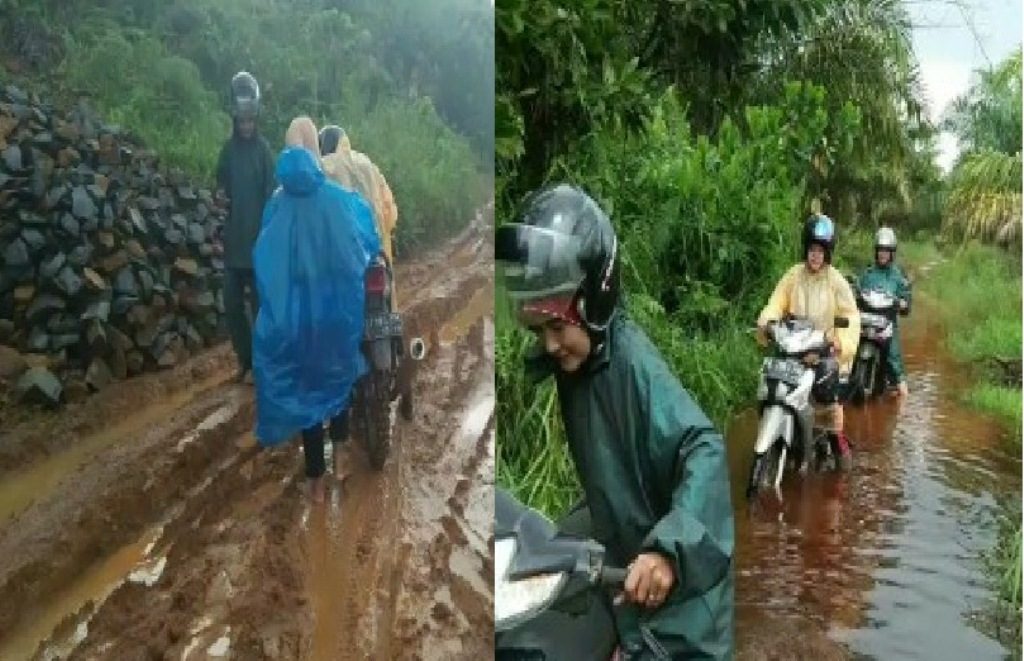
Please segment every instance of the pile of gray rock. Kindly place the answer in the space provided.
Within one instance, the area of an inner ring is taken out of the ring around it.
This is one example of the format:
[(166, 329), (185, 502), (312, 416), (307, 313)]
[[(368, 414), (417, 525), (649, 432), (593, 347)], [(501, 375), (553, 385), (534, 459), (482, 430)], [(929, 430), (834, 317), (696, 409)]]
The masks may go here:
[(118, 128), (101, 124), (82, 107), (61, 114), (34, 96), (9, 85), (0, 89), (0, 379), (15, 385), (19, 398), (53, 405), (147, 370), (170, 367), (221, 338), (223, 307), (221, 292), (223, 266), (214, 237), (225, 216), (208, 191), (194, 186), (181, 172), (160, 167), (156, 156), (139, 145)]

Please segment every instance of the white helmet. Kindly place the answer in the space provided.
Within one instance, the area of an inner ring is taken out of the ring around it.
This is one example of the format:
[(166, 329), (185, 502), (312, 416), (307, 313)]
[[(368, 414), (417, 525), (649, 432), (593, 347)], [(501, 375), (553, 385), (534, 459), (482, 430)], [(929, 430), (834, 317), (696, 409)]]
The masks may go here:
[(889, 250), (895, 252), (897, 246), (897, 242), (895, 233), (890, 227), (882, 227), (876, 232), (875, 239), (875, 250)]

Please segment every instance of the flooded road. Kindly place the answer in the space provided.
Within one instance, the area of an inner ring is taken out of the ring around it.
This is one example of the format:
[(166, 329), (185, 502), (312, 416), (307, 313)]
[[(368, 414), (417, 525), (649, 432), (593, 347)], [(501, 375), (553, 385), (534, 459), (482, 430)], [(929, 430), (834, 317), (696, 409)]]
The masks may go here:
[(250, 659), (480, 658), (492, 649), (492, 602), (489, 566), (492, 511), (488, 497), (493, 471), (493, 308), (480, 294), (492, 280), (490, 228), (479, 225), (417, 261), (399, 265), (397, 283), (407, 293), (399, 298), (411, 334), (433, 338), (414, 379), (415, 419), (398, 421), (392, 453), (381, 472), (371, 470), (358, 438), (351, 438), (344, 479), (332, 480), (327, 503), (313, 506), (303, 493), (301, 444), (295, 443), (260, 452), (253, 435), (253, 387), (228, 383), (235, 367), (229, 346), (216, 347), (174, 370), (120, 383), (60, 413), (26, 417), (0, 437), (0, 628), (0, 660), (97, 658)]
[(767, 493), (747, 504), (743, 492), (749, 472), (757, 419), (751, 412), (737, 418), (727, 432), (736, 521), (737, 571), (737, 650), (739, 659), (843, 659), (848, 658), (953, 660), (1005, 659), (1010, 652), (973, 623), (993, 598), (978, 555), (994, 547), (1000, 504), (1021, 493), (1021, 460), (999, 426), (959, 403), (968, 374), (947, 356), (942, 346), (943, 328), (929, 319), (927, 308), (922, 304), (901, 330), (911, 394), (904, 404), (888, 397), (860, 407), (847, 405), (847, 429), (856, 459), (850, 475), (817, 475), (804, 480), (786, 478), (781, 499)]

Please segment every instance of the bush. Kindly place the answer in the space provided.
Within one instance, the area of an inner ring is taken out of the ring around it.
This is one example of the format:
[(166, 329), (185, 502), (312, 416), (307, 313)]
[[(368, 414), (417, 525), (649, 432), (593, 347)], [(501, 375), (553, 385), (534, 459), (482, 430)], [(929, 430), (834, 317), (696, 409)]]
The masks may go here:
[[(184, 0), (167, 6), (133, 0), (110, 0), (104, 9), (89, 6), (71, 16), (60, 4), (48, 0), (36, 10), (65, 33), (67, 56), (61, 68), (62, 83), (92, 96), (106, 121), (118, 124), (140, 137), (164, 162), (210, 182), (220, 148), (230, 133), (227, 91), (232, 74), (247, 69), (259, 79), (263, 98), (260, 128), (275, 152), (282, 147), (285, 128), (295, 116), (306, 114), (318, 121), (342, 124), (351, 134), (353, 145), (377, 163), (393, 189), (400, 214), (396, 242), (399, 252), (415, 251), (462, 229), (490, 194), (491, 174), (467, 139), (444, 122), (430, 99), (416, 94), (416, 76), (441, 77), (440, 71), (388, 70), (373, 56), (376, 42), (394, 35), (372, 34), (348, 14), (315, 0), (299, 13), (273, 0)], [(360, 18), (386, 31), (390, 14), (402, 11), (400, 7), (377, 3), (364, 6)], [(433, 45), (443, 50), (447, 41)]]

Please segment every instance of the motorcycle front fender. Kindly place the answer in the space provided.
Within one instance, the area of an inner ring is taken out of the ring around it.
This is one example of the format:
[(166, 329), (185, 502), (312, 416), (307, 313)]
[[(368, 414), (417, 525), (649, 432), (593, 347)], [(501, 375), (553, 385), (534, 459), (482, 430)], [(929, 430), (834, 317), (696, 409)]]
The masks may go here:
[(757, 455), (762, 455), (767, 452), (778, 438), (782, 438), (789, 448), (793, 445), (794, 424), (793, 416), (781, 406), (775, 405), (770, 405), (765, 408), (759, 421), (758, 434), (754, 450)]
[(859, 348), (857, 358), (863, 361), (870, 361), (877, 355), (878, 349), (873, 342), (862, 341)]

